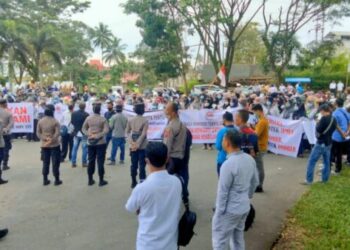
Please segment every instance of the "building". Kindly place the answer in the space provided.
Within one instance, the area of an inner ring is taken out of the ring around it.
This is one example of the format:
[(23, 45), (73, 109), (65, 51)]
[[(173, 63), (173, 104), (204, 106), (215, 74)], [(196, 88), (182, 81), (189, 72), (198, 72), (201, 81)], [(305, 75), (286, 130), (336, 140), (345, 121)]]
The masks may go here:
[(325, 38), (326, 39), (337, 41), (337, 40), (341, 41), (341, 45), (338, 48), (336, 54), (349, 53), (350, 53), (350, 32), (331, 32), (327, 34)]

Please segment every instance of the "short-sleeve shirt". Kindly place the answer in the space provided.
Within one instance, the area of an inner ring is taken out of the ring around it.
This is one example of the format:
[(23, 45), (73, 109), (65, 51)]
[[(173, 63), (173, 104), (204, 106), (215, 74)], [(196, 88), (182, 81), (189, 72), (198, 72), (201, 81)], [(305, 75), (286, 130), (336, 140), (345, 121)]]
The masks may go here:
[[(350, 120), (349, 114), (342, 108), (338, 108), (333, 112), (333, 116), (336, 120), (338, 125), (344, 133), (345, 132), (347, 131)], [(346, 141), (339, 132), (340, 131), (336, 130), (333, 132), (332, 139), (333, 140), (337, 142), (342, 142)]]

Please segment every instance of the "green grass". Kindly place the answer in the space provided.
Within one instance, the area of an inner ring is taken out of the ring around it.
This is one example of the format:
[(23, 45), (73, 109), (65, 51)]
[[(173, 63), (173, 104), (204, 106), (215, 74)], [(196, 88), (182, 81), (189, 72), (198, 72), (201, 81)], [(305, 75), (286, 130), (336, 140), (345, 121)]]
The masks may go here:
[(309, 191), (305, 194), (291, 211), (290, 215), (280, 241), (275, 249), (350, 249), (350, 168), (346, 167), (340, 176), (336, 176), (331, 178), (330, 182), (326, 184), (318, 183), (311, 186)]

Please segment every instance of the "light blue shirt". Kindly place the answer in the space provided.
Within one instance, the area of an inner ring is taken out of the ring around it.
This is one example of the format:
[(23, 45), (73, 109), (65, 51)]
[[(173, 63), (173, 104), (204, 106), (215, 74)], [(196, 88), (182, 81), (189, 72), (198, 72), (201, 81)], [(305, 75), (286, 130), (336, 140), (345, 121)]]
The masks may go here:
[(180, 216), (181, 200), (182, 186), (180, 181), (177, 177), (167, 174), (169, 173), (165, 170), (150, 174), (144, 182), (136, 186), (126, 204), (126, 210), (130, 212), (135, 213), (139, 210), (138, 220), (139, 224), (137, 236), (136, 249), (139, 250), (177, 250), (178, 226)]
[(240, 215), (247, 213), (250, 209), (250, 201), (259, 183), (258, 174), (255, 161), (251, 156), (241, 151), (240, 152), (232, 153), (227, 156), (227, 160), (222, 165), (219, 179), (216, 203), (217, 212), (224, 214), (226, 213)]
[[(349, 115), (345, 109), (341, 108), (337, 108), (333, 113), (333, 116), (336, 120), (338, 125), (345, 134), (347, 131), (350, 119)], [(342, 142), (346, 141), (341, 135), (338, 130), (336, 130), (333, 132), (332, 139), (333, 140), (337, 142)]]

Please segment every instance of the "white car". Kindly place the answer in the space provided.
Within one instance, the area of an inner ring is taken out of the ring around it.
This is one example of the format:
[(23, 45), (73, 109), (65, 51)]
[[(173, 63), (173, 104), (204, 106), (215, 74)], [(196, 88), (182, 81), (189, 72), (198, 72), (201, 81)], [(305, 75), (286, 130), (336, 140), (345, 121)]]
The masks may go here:
[(200, 95), (202, 93), (202, 89), (205, 89), (209, 95), (216, 94), (222, 94), (224, 93), (224, 89), (220, 88), (219, 86), (213, 85), (198, 85), (194, 86), (191, 93), (194, 95)]

